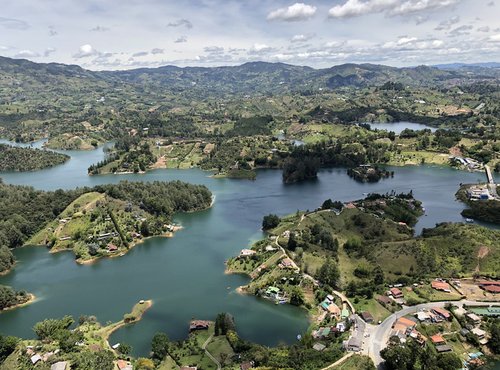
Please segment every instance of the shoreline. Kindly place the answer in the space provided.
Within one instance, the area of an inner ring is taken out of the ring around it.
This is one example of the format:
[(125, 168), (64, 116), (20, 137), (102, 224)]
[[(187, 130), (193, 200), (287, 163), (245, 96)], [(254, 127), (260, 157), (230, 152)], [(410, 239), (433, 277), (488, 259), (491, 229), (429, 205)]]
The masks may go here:
[(30, 293), (28, 293), (29, 298), (26, 302), (15, 304), (17, 305), (10, 306), (0, 310), (0, 314), (3, 312), (5, 312), (17, 309), (31, 304), (35, 302), (37, 298), (34, 294)]
[(121, 328), (127, 325), (136, 323), (140, 321), (145, 313), (151, 308), (154, 302), (151, 298), (150, 300), (146, 300), (141, 303), (136, 303), (132, 309), (133, 314), (134, 310), (138, 305), (143, 306), (142, 310), (140, 310), (138, 316), (132, 321), (127, 322), (123, 319), (119, 321), (106, 326), (98, 330), (103, 332), (98, 334), (105, 342), (108, 346), (111, 351), (117, 352), (112, 347), (109, 342), (109, 337), (115, 332)]

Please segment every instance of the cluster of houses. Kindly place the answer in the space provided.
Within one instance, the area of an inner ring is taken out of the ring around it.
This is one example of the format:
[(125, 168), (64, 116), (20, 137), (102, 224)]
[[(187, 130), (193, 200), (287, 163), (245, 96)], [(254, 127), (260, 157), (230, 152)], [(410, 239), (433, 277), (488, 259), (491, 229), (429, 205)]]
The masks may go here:
[[(60, 348), (50, 352), (42, 353), (37, 352), (33, 346), (27, 346), (26, 353), (30, 358), (30, 360), (33, 366), (40, 362), (45, 362), (49, 361), (52, 356), (56, 355), (60, 352)], [(60, 361), (51, 365), (51, 370), (66, 370), (70, 368), (69, 362), (65, 361)]]
[(470, 170), (479, 170), (483, 168), (483, 165), (479, 162), (471, 158), (465, 158), (456, 156), (454, 157), (450, 157), (449, 160), (460, 165)]
[(480, 288), (489, 293), (496, 294), (500, 293), (500, 281), (480, 281), (478, 284)]
[(487, 185), (475, 185), (470, 187), (467, 191), (467, 195), (470, 201), (471, 200), (488, 200), (491, 198)]
[(288, 303), (288, 298), (285, 292), (280, 289), (280, 288), (273, 286), (269, 286), (264, 292), (262, 295), (265, 298), (272, 300), (276, 303), (279, 304), (283, 304)]
[(349, 317), (349, 312), (347, 308), (342, 308), (344, 309), (339, 308), (337, 304), (334, 301), (334, 297), (331, 295), (327, 295), (327, 297), (320, 303), (320, 307), (331, 317), (337, 319), (341, 319), (343, 320)]

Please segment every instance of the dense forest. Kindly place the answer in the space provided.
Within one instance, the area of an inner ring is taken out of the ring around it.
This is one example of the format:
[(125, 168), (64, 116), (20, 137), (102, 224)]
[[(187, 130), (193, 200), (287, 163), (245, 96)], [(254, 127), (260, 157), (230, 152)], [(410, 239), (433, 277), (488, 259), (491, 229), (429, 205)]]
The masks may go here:
[(33, 171), (61, 164), (67, 161), (70, 157), (67, 155), (51, 151), (31, 148), (27, 148), (15, 147), (3, 144), (0, 144), (0, 172), (5, 171)]
[(0, 249), (0, 274), (7, 272), (13, 265), (15, 261), (12, 253), (7, 246), (1, 244)]

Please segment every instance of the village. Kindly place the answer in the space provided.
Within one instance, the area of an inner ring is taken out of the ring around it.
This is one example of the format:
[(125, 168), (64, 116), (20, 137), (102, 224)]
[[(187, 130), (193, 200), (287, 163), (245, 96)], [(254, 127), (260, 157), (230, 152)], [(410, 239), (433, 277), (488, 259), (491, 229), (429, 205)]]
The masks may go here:
[(350, 299), (340, 292), (333, 290), (327, 294), (318, 296), (314, 292), (324, 288), (315, 278), (303, 272), (285, 250), (279, 244), (279, 238), (290, 238), (290, 231), (286, 230), (280, 235), (271, 235), (265, 240), (255, 244), (251, 249), (243, 249), (237, 257), (229, 261), (227, 265), (228, 271), (238, 271), (247, 273), (252, 279), (249, 285), (241, 288), (243, 292), (254, 294), (278, 304), (298, 304), (293, 301), (298, 289), (303, 300), (301, 303), (309, 310), (312, 321), (310, 333), (314, 341), (313, 350), (322, 351), (340, 341), (346, 351), (368, 355), (373, 359), (376, 365), (382, 362), (380, 352), (389, 341), (397, 340), (404, 343), (411, 338), (421, 345), (431, 344), (438, 353), (453, 352), (461, 358), (465, 369), (482, 364), (484, 355), (489, 353), (487, 346), (489, 337), (486, 324), (490, 318), (500, 317), (500, 281), (467, 278), (459, 279), (437, 278), (407, 285), (401, 284), (388, 285), (385, 294), (379, 294), (367, 302), (355, 303), (357, 299)]

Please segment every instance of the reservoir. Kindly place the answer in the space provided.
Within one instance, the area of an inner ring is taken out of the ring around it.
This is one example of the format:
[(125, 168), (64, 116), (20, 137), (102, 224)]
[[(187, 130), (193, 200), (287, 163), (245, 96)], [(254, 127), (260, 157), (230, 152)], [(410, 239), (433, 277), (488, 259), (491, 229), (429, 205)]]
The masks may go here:
[(217, 198), (212, 209), (195, 213), (177, 215), (175, 220), (185, 227), (172, 238), (151, 238), (121, 258), (103, 259), (92, 265), (77, 265), (71, 253), (49, 254), (44, 247), (27, 247), (14, 250), (18, 263), (10, 274), (0, 277), (0, 284), (8, 285), (34, 293), (39, 298), (34, 304), (0, 314), (0, 333), (33, 338), (32, 326), (43, 319), (71, 315), (76, 319), (81, 315), (94, 315), (103, 323), (120, 320), (140, 299), (152, 299), (155, 303), (139, 323), (121, 329), (110, 338), (111, 343), (121, 342), (131, 344), (136, 355), (148, 355), (151, 338), (157, 331), (164, 331), (171, 339), (178, 340), (187, 337), (189, 321), (194, 318), (213, 320), (218, 312), (228, 312), (234, 315), (239, 333), (243, 338), (267, 345), (293, 342), (297, 335), (307, 329), (308, 321), (305, 311), (288, 305), (275, 305), (265, 300), (237, 294), (235, 289), (249, 280), (243, 275), (224, 275), (224, 261), (263, 236), (260, 227), (263, 216), (270, 213), (285, 215), (301, 210), (318, 208), (327, 198), (344, 201), (362, 198), (366, 192), (413, 192), (426, 209), (426, 216), (422, 216), (416, 228), (418, 233), (425, 227), (433, 227), (437, 222), (450, 221), (462, 222), (461, 211), (465, 206), (455, 200), (454, 195), (460, 183), (484, 181), (484, 173), (470, 173), (437, 166), (391, 167), (396, 176), (373, 184), (359, 183), (347, 176), (345, 169), (322, 170), (317, 180), (296, 184), (283, 185), (280, 170), (259, 170), (256, 181), (211, 178), (209, 173), (197, 169), (181, 170), (156, 170), (141, 174), (86, 176), (88, 165), (104, 159), (103, 147), (93, 151), (68, 151), (71, 159), (63, 165), (40, 171), (27, 173), (0, 173), (5, 183), (28, 185), (47, 190), (64, 189), (130, 180), (135, 181), (168, 181), (176, 179), (196, 184), (205, 184)]
[(410, 129), (416, 131), (427, 129), (431, 130), (431, 132), (434, 132), (438, 129), (424, 124), (408, 122), (402, 122), (384, 123), (369, 123), (372, 130), (376, 129), (381, 130), (393, 131), (398, 136), (402, 131), (406, 129)]

